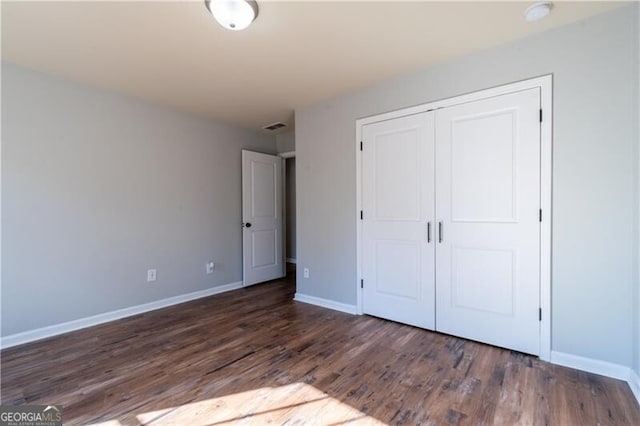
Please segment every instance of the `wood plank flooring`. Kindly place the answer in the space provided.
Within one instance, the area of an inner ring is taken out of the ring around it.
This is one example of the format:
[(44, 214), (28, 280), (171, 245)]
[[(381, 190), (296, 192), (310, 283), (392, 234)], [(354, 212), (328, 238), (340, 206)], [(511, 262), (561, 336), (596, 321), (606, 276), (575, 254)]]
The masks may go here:
[(548, 364), (526, 355), (366, 316), (353, 316), (293, 301), (294, 277), (210, 297), (1, 351), (2, 404), (63, 404), (65, 424), (146, 425), (300, 424), (561, 425), (640, 425), (640, 408), (625, 382)]

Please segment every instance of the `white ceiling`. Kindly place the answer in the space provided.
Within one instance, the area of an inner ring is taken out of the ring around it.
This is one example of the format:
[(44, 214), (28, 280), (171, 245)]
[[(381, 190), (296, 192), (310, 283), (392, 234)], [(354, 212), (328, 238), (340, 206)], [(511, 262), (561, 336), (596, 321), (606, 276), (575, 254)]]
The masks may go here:
[(215, 22), (201, 1), (147, 2), (2, 2), (2, 58), (14, 63), (78, 80), (211, 117), (240, 126), (257, 129), (277, 121), (292, 124), (293, 110), (388, 78), (591, 16), (623, 4), (612, 2), (556, 2), (552, 15), (537, 23), (525, 23), (522, 12), (531, 2), (313, 2), (309, 1), (281, 2), (258, 0), (260, 9), (258, 18), (249, 29), (239, 32), (225, 30)]

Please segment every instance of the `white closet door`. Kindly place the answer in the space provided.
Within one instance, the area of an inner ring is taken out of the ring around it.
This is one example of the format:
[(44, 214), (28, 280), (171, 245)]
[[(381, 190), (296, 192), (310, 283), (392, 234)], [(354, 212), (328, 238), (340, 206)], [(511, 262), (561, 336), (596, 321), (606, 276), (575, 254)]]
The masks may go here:
[(443, 109), (436, 111), (436, 218), (442, 225), (442, 233), (438, 234), (436, 261), (437, 330), (447, 333), (532, 354), (539, 354), (539, 248), (540, 228), (539, 217), (540, 195), (540, 126), (539, 119), (540, 97), (539, 88), (523, 91)]
[(362, 180), (363, 208), (363, 309), (365, 313), (433, 330), (435, 317), (434, 308), (434, 191), (434, 113), (424, 113), (363, 126)]

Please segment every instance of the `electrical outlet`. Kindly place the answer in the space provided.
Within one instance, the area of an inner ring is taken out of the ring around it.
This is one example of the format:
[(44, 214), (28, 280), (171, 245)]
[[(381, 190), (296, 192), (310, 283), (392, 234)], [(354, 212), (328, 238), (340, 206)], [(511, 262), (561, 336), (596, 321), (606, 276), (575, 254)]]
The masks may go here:
[(303, 270), (303, 274), (304, 278), (309, 278), (309, 268), (304, 268)]
[(147, 272), (147, 282), (155, 282), (157, 277), (157, 273), (156, 269), (149, 269)]
[(215, 268), (215, 264), (213, 261), (209, 261), (211, 262), (206, 263), (206, 274), (211, 274), (214, 272)]

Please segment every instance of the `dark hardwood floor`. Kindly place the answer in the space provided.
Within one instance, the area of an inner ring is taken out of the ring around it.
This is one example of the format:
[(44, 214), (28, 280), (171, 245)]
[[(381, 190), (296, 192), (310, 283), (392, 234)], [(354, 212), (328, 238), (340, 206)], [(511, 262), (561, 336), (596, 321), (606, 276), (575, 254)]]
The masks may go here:
[(293, 301), (294, 277), (191, 302), (1, 351), (2, 404), (63, 404), (65, 424), (143, 425), (148, 424), (202, 425), (243, 424), (417, 424), (450, 425), (458, 424), (541, 425), (640, 425), (640, 408), (625, 382), (548, 364), (526, 355), (366, 316), (353, 316)]

